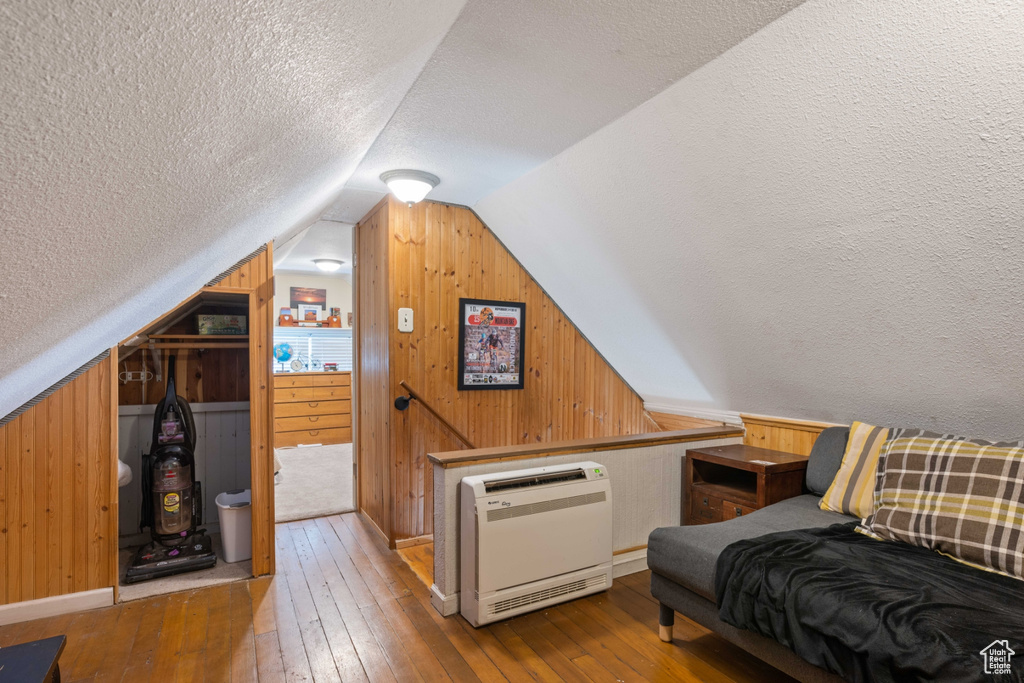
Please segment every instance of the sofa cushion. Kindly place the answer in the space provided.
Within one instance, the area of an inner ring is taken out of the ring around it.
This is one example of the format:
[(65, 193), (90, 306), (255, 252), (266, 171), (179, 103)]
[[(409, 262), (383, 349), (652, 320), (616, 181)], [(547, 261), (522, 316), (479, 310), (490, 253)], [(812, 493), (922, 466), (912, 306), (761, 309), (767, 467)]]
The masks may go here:
[(988, 569), (1020, 579), (1024, 578), (1024, 475), (1024, 447), (1019, 442), (994, 444), (981, 440), (952, 439), (926, 433), (916, 436), (908, 430), (897, 433), (883, 448), (875, 492), (873, 514), (863, 520), (860, 530), (876, 538), (907, 543), (939, 551), (972, 566)]
[(822, 527), (852, 521), (853, 517), (820, 510), (818, 496), (805, 495), (785, 500), (736, 519), (710, 524), (657, 528), (649, 536), (647, 555), (648, 566), (654, 572), (674, 581), (711, 601), (715, 600), (715, 567), (719, 554), (731, 543), (779, 531)]
[(873, 496), (878, 468), (879, 453), (889, 433), (888, 429), (856, 421), (851, 425), (846, 450), (839, 470), (820, 503), (821, 509), (847, 514), (862, 518), (871, 514), (873, 507)]
[(830, 427), (823, 430), (816, 439), (809, 457), (806, 471), (805, 482), (807, 489), (818, 496), (823, 496), (831, 485), (842, 463), (850, 431), (849, 427)]

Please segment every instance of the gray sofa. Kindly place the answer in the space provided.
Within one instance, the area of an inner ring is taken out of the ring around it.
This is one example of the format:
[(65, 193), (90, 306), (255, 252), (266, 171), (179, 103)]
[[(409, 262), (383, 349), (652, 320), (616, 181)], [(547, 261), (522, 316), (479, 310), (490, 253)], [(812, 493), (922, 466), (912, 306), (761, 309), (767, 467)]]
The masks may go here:
[(775, 532), (820, 527), (852, 521), (853, 517), (820, 510), (818, 504), (839, 469), (849, 433), (848, 427), (837, 427), (824, 430), (817, 439), (809, 458), (805, 482), (806, 494), (780, 502), (736, 519), (711, 524), (658, 528), (650, 534), (647, 553), (648, 566), (651, 570), (651, 592), (661, 605), (659, 621), (661, 640), (671, 641), (674, 612), (678, 612), (708, 628), (768, 663), (801, 681), (839, 681), (838, 677), (804, 661), (786, 647), (773, 640), (748, 631), (735, 628), (719, 620), (715, 597), (715, 570), (718, 556), (730, 543)]

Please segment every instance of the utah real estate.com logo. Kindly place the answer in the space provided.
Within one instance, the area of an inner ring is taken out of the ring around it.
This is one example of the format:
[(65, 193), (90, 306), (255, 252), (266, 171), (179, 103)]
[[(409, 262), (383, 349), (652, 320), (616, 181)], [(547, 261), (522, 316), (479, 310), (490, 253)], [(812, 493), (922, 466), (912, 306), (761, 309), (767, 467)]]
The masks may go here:
[(996, 640), (980, 651), (984, 661), (984, 674), (1011, 674), (1011, 669), (1010, 661), (1015, 652), (1010, 648), (1007, 640)]

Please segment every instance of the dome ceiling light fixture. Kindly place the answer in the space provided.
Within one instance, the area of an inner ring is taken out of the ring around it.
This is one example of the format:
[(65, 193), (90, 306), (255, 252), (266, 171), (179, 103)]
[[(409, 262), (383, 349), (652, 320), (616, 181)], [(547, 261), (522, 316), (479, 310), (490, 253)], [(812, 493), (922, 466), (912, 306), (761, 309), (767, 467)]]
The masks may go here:
[(431, 190), (438, 185), (440, 181), (438, 177), (432, 174), (417, 170), (401, 169), (388, 171), (381, 174), (380, 178), (389, 188), (396, 198), (410, 206), (424, 199)]
[(320, 258), (312, 260), (319, 270), (327, 272), (334, 272), (340, 269), (344, 263), (344, 261), (335, 259), (327, 259)]

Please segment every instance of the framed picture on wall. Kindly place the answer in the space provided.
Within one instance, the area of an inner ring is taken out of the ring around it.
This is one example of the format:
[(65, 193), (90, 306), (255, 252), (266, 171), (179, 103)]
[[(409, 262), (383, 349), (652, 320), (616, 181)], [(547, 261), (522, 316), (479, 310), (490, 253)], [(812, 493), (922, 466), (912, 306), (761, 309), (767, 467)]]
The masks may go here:
[(522, 389), (524, 385), (523, 365), (525, 341), (525, 304), (520, 302), (507, 302), (472, 299), (459, 299), (459, 371), (458, 390), (477, 390)]
[(297, 310), (301, 305), (316, 306), (322, 310), (326, 309), (327, 290), (323, 289), (304, 287), (290, 287), (290, 307)]

